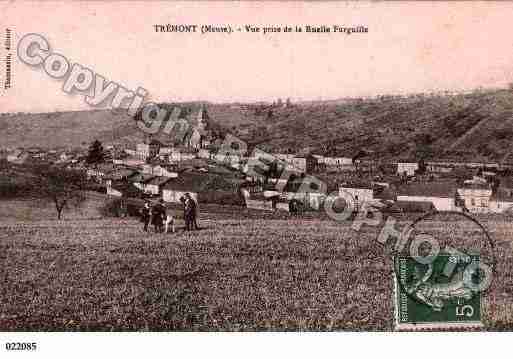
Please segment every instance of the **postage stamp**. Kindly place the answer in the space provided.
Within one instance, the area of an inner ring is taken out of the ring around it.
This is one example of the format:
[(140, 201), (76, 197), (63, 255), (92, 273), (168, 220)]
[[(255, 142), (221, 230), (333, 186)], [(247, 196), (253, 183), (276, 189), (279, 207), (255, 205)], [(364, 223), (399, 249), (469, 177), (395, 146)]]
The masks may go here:
[(478, 328), (483, 326), (481, 319), (481, 293), (477, 287), (480, 280), (479, 267), (480, 254), (472, 254), (466, 255), (458, 254), (440, 253), (431, 263), (423, 264), (416, 257), (400, 255), (396, 259), (396, 273), (394, 277), (395, 319), (395, 330), (402, 330)]

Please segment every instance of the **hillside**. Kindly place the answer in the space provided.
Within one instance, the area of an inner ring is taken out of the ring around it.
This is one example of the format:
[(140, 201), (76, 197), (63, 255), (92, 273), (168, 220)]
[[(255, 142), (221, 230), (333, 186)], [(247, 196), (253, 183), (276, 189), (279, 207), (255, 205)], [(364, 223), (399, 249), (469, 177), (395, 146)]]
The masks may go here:
[(135, 133), (135, 127), (126, 113), (121, 111), (97, 110), (83, 111), (25, 114), (5, 114), (0, 117), (0, 128), (2, 135), (0, 139), (0, 147), (25, 147), (36, 146), (44, 148), (65, 147), (80, 147), (88, 144), (96, 138), (103, 142), (110, 142), (114, 139), (124, 138)]
[[(372, 151), (379, 158), (411, 158), (420, 152), (432, 158), (452, 158), (460, 160), (484, 160), (501, 161), (513, 148), (513, 92), (509, 90), (490, 90), (458, 95), (413, 95), (405, 97), (383, 96), (378, 98), (302, 103), (286, 108), (262, 104), (207, 104), (207, 111), (211, 122), (247, 141), (252, 146), (256, 145), (276, 151), (313, 149), (320, 153), (336, 155), (350, 155), (361, 149)], [(131, 143), (145, 138), (127, 114), (121, 111), (98, 110), (88, 111), (39, 114), (5, 114), (0, 117), (0, 147), (36, 146), (47, 147), (65, 146), (74, 147), (89, 143), (96, 138), (105, 143)]]
[(361, 149), (366, 149), (374, 152), (378, 158), (399, 157), (413, 157), (418, 150), (428, 152), (431, 157), (437, 157), (473, 160), (501, 160), (513, 147), (513, 92), (506, 90), (496, 90), (457, 95), (440, 95), (434, 96), (414, 95), (407, 97), (384, 96), (377, 99), (360, 99), (302, 104), (296, 105), (290, 108), (255, 107), (240, 111), (238, 124), (233, 106), (217, 106), (208, 110), (213, 119), (223, 119), (232, 131), (242, 130), (241, 137), (254, 144), (266, 144), (275, 151), (299, 150), (312, 147), (322, 154), (330, 144), (332, 154), (350, 155)]

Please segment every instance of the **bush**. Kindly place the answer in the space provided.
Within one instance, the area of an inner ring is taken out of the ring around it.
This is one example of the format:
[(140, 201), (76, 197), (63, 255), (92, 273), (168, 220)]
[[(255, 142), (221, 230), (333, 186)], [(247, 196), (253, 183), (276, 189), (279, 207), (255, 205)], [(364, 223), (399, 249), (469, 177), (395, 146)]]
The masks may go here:
[(105, 202), (103, 206), (100, 208), (100, 212), (103, 217), (119, 217), (120, 215), (121, 202), (118, 198), (114, 200), (110, 200)]
[(198, 202), (201, 203), (216, 204), (225, 205), (244, 206), (245, 202), (241, 195), (237, 192), (225, 191), (206, 191), (198, 194)]
[(109, 200), (100, 208), (100, 212), (102, 216), (107, 217), (123, 217), (127, 216), (134, 217), (139, 217), (140, 213), (139, 211), (142, 206), (142, 202), (134, 200), (121, 199), (117, 199)]
[(0, 199), (5, 199), (24, 198), (31, 197), (35, 194), (33, 190), (30, 186), (25, 184), (11, 183), (0, 183)]

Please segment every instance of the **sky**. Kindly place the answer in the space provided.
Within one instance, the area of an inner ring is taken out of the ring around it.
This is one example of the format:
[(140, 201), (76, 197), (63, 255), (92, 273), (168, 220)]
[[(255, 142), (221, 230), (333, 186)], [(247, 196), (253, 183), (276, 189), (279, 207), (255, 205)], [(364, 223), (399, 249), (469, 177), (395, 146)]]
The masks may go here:
[[(0, 91), (0, 112), (42, 112), (89, 109), (83, 93), (67, 94), (62, 91), (63, 80), (50, 78), (41, 67), (31, 67), (18, 60), (16, 53), (17, 42), (27, 33), (35, 33), (45, 36), (51, 47), (51, 52), (61, 53), (72, 63), (78, 63), (132, 91), (143, 86), (148, 92), (147, 101), (177, 101), (248, 102), (290, 97), (294, 100), (312, 100), (439, 91), (467, 91), (478, 88), (504, 87), (513, 82), (513, 2), (484, 3), (480, 2), (262, 2), (85, 2), (45, 3), (0, 1), (0, 19), (2, 40), (5, 27), (14, 31), (12, 88)], [(341, 33), (247, 33), (242, 29), (249, 24), (258, 26), (313, 25), (366, 26), (369, 32), (349, 35)], [(153, 24), (228, 24), (243, 31), (230, 33), (156, 33)]]

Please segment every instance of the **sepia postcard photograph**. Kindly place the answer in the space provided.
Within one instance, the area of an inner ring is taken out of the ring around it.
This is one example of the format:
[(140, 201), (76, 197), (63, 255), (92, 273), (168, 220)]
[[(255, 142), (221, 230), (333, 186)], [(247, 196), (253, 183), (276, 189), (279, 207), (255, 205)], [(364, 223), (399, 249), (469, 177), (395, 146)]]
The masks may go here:
[[(64, 2), (0, 1), (0, 352), (8, 356), (15, 352), (51, 353), (59, 346), (48, 335), (93, 351), (91, 331), (102, 335), (93, 340), (124, 340), (124, 345), (180, 341), (187, 349), (201, 347), (201, 339), (225, 337), (224, 348), (237, 344), (241, 351), (249, 349), (249, 340), (270, 332), (276, 335), (259, 342), (264, 351), (294, 337), (298, 347), (328, 338), (343, 346), (354, 340), (365, 351), (372, 341), (400, 340), (391, 349), (410, 341), (414, 349), (457, 333), (475, 345), (483, 338), (513, 331), (513, 2), (305, 1), (76, 1)], [(214, 354), (205, 346), (203, 356)], [(382, 348), (374, 346), (374, 357)]]

